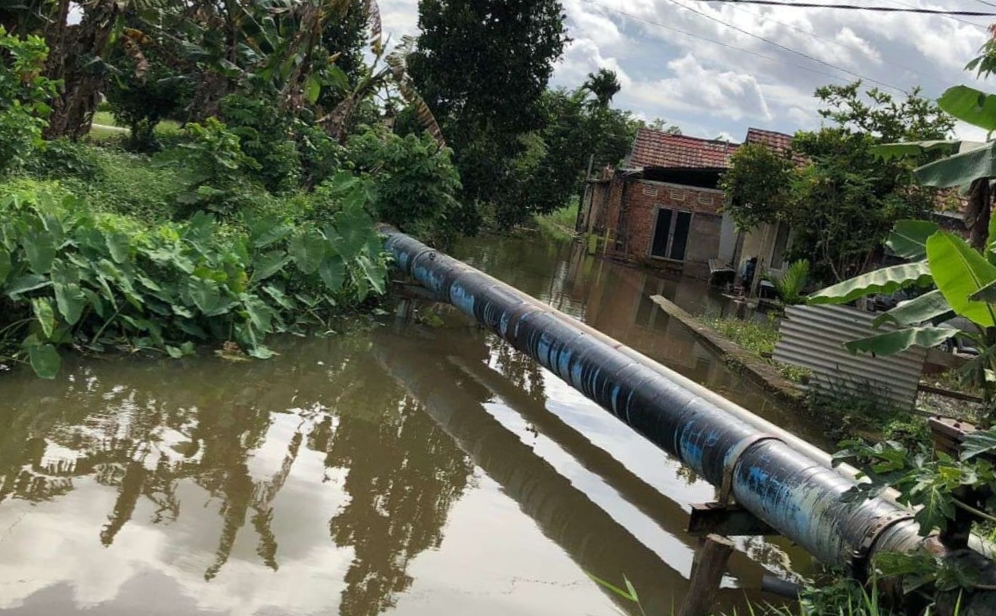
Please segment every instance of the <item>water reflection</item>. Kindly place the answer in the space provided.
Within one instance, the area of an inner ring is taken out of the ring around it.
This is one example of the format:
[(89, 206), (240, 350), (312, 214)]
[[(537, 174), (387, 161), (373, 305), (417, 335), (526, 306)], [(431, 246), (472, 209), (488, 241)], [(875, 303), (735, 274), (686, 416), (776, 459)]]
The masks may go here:
[[(711, 501), (713, 489), (543, 369), (496, 338), (458, 318), (452, 327), (383, 329), (330, 339), (287, 339), (276, 346), (283, 354), (270, 362), (227, 362), (210, 356), (163, 362), (129, 358), (68, 364), (58, 382), (44, 382), (20, 371), (0, 379), (0, 611), (16, 614), (280, 614), (488, 614), (613, 613), (612, 598), (587, 580), (585, 570), (616, 581), (626, 574), (639, 588), (650, 612), (667, 612), (685, 593), (694, 540), (684, 534), (689, 503)], [(485, 243), (475, 258), (504, 278), (667, 358), (706, 378), (725, 380), (735, 392), (742, 385), (640, 300), (650, 285), (667, 284), (628, 270), (615, 280), (603, 266), (552, 244), (490, 250)], [(742, 540), (722, 596), (726, 608), (738, 607), (765, 569), (790, 576), (799, 555), (780, 542)], [(680, 285), (655, 291), (684, 293)]]
[[(377, 614), (394, 605), (396, 596), (410, 587), (413, 580), (406, 572), (409, 562), (423, 551), (439, 547), (450, 507), (460, 498), (473, 468), (466, 458), (401, 389), (386, 379), (366, 352), (369, 342), (361, 337), (350, 345), (336, 342), (306, 344), (301, 353), (272, 362), (236, 364), (210, 360), (188, 360), (185, 367), (136, 361), (77, 365), (56, 385), (25, 378), (7, 380), (0, 420), (0, 513), (6, 501), (49, 502), (65, 497), (85, 477), (116, 494), (103, 526), (93, 529), (104, 547), (110, 547), (141, 508), (152, 526), (176, 526), (195, 506), (216, 511), (220, 527), (200, 574), (209, 582), (223, 572), (243, 534), (251, 535), (256, 563), (274, 571), (297, 555), (284, 553), (274, 526), (277, 502), (303, 449), (323, 455), (323, 476), (309, 488), (340, 478), (343, 504), (328, 521), (326, 542), (353, 551), (339, 605), (340, 614)], [(193, 502), (179, 496), (181, 484), (190, 482), (206, 494)], [(290, 424), (289, 434), (277, 435), (277, 424)], [(0, 557), (7, 567), (19, 564)]]

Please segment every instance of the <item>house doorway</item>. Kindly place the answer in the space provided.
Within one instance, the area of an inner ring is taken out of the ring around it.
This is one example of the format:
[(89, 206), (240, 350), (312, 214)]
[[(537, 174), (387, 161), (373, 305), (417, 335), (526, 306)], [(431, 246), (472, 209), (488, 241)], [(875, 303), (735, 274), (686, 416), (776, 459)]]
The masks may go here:
[(691, 212), (681, 211), (658, 207), (650, 253), (652, 257), (664, 258), (684, 262), (692, 216)]

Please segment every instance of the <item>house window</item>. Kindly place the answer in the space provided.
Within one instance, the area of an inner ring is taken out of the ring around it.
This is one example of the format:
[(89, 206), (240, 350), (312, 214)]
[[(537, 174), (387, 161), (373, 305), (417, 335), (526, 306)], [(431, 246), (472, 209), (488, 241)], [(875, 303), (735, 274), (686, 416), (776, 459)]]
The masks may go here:
[(665, 258), (680, 261), (684, 261), (687, 246), (692, 214), (688, 212), (680, 211), (664, 208), (658, 208), (650, 254), (653, 257)]
[(645, 185), (642, 191), (643, 195), (648, 196), (654, 197), (658, 196), (658, 188), (655, 186), (649, 186)]

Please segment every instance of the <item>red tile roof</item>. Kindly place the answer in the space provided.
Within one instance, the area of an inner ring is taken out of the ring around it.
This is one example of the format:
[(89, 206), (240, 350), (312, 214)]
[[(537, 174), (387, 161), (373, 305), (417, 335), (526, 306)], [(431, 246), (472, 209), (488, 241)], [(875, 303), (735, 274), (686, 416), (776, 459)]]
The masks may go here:
[(674, 135), (645, 128), (638, 131), (628, 162), (630, 167), (704, 168), (711, 169), (725, 169), (729, 167), (730, 158), (739, 146), (730, 142), (701, 139), (682, 135)]
[(752, 144), (762, 144), (767, 146), (776, 152), (781, 153), (785, 153), (791, 149), (792, 136), (785, 134), (772, 131), (754, 128), (748, 128), (748, 130), (745, 142)]

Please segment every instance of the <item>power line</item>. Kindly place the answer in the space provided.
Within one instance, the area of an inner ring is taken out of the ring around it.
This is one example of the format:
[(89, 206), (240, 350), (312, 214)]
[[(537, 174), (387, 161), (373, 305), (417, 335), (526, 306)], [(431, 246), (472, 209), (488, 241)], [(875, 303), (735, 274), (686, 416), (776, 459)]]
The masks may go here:
[[(975, 27), (984, 30), (987, 27), (955, 16), (942, 15), (941, 17), (948, 20), (955, 21)], [(889, 0), (890, 3), (911, 8), (918, 8), (911, 4), (897, 0)]]
[(582, 2), (616, 13), (632, 20), (639, 21), (675, 32), (689, 37), (707, 42), (773, 62), (785, 65), (840, 81), (849, 81), (841, 76), (818, 70), (806, 65), (789, 62), (785, 60), (759, 53), (755, 51), (733, 45), (707, 37), (692, 33), (676, 27), (658, 22), (598, 3), (593, 0), (581, 0)]
[(996, 8), (996, 3), (989, 2), (985, 0), (975, 0), (981, 4)]
[[(779, 48), (790, 53), (797, 55), (811, 61), (848, 74), (863, 80), (903, 93), (904, 89), (890, 84), (835, 65), (773, 41), (727, 22), (694, 8), (673, 0), (665, 0), (669, 3), (697, 14), (710, 20)], [(742, 0), (737, 0), (738, 4)]]
[(902, 13), (912, 13), (947, 16), (982, 17), (996, 17), (996, 13), (989, 12), (962, 10), (930, 9), (910, 6), (902, 8), (894, 7), (818, 3), (812, 2), (790, 2), (783, 0), (694, 0), (700, 2), (742, 4), (752, 4), (798, 8), (822, 8), (844, 10)]
[[(739, 7), (735, 6), (739, 2), (731, 2), (734, 6), (733, 8), (761, 20), (781, 25), (806, 35), (818, 41), (834, 45), (840, 48), (860, 53), (869, 57), (867, 50), (857, 47), (843, 44), (835, 40), (818, 36), (807, 30), (798, 26), (788, 23), (773, 19), (767, 15), (762, 13), (755, 13), (744, 7)], [(922, 74), (919, 69), (895, 62), (883, 57), (882, 62), (908, 71), (919, 77), (927, 79), (939, 84), (947, 86), (949, 81), (935, 76)]]

